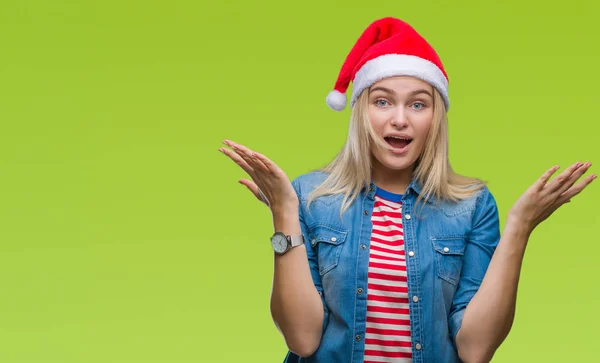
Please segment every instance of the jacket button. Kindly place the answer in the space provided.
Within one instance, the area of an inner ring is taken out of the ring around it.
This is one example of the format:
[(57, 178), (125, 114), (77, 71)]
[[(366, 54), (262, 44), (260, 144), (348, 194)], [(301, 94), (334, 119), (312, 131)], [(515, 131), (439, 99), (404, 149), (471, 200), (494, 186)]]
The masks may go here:
[(362, 244), (360, 246), (361, 249), (365, 250), (366, 249), (366, 245)]
[(369, 214), (367, 210), (365, 210), (364, 213), (364, 215), (368, 215)]
[(410, 220), (411, 218), (410, 214), (406, 214), (405, 217), (407, 220)]
[(355, 339), (356, 339), (357, 342), (361, 340), (361, 336), (360, 335), (356, 335)]
[(419, 300), (418, 296), (413, 296), (412, 301), (413, 299), (413, 302), (417, 303)]
[(363, 293), (363, 289), (362, 288), (358, 288), (357, 291), (358, 294), (362, 294)]
[(416, 345), (415, 343), (415, 349), (417, 350), (421, 350), (422, 348), (421, 344), (417, 343)]
[(448, 247), (444, 247), (443, 250), (443, 251), (447, 253), (448, 252), (450, 251)]
[(337, 238), (335, 237), (331, 237), (331, 241), (334, 242), (338, 241), (337, 240)]
[(408, 254), (411, 258), (412, 257), (414, 256), (414, 252), (413, 251), (409, 251)]

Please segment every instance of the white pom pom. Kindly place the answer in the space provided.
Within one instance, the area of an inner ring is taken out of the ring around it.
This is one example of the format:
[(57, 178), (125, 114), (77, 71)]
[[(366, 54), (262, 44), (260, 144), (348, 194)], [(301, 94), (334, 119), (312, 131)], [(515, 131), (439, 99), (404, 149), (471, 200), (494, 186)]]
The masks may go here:
[(332, 109), (336, 111), (342, 111), (345, 107), (347, 102), (347, 98), (346, 95), (336, 90), (332, 90), (327, 96), (326, 99), (327, 105)]

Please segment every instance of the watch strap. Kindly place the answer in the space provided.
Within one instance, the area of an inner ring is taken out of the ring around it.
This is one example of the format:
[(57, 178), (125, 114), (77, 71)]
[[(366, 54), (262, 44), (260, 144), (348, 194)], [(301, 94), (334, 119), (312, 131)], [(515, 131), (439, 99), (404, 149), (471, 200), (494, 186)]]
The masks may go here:
[(304, 244), (304, 238), (303, 234), (299, 234), (297, 235), (291, 235), (287, 237), (289, 237), (290, 245), (291, 248), (299, 246), (303, 244)]

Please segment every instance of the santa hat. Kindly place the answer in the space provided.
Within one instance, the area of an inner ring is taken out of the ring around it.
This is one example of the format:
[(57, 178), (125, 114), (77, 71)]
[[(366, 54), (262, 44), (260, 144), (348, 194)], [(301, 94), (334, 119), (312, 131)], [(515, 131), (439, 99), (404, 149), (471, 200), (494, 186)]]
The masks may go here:
[(437, 54), (424, 38), (420, 35), (407, 23), (398, 19), (389, 17), (377, 20), (367, 27), (348, 55), (342, 67), (334, 88), (328, 95), (326, 99), (328, 106), (335, 111), (340, 111), (345, 108), (347, 101), (345, 93), (351, 81), (353, 82), (352, 96), (350, 104), (351, 108), (361, 92), (382, 79), (395, 76), (412, 76), (427, 82), (437, 89), (443, 98), (446, 108), (449, 108), (448, 87), (448, 77)]

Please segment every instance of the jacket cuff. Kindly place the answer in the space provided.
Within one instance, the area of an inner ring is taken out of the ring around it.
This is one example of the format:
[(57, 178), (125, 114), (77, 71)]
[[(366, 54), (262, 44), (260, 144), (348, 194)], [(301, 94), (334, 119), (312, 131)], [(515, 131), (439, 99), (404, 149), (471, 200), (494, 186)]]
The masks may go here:
[(456, 336), (462, 324), (463, 316), (466, 309), (467, 308), (463, 308), (463, 309), (457, 311), (452, 314), (449, 319), (449, 324), (450, 334), (453, 342), (456, 343)]

